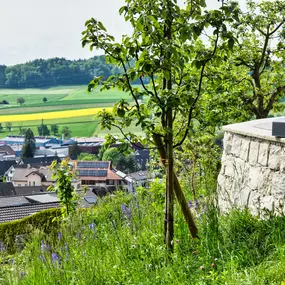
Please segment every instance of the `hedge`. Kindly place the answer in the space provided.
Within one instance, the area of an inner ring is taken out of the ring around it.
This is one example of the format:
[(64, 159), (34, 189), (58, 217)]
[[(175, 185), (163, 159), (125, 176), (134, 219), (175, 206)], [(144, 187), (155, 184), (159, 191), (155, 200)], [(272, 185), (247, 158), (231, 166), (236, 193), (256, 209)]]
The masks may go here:
[(39, 229), (48, 234), (48, 233), (55, 232), (58, 228), (60, 223), (59, 219), (53, 219), (61, 216), (61, 208), (55, 208), (53, 209), (49, 209), (41, 211), (30, 216), (24, 218), (20, 220), (13, 221), (0, 224), (0, 242), (4, 244), (6, 250), (13, 251), (16, 249), (16, 244), (17, 236), (21, 238), (21, 235), (25, 235), (27, 236), (32, 233), (35, 229)]

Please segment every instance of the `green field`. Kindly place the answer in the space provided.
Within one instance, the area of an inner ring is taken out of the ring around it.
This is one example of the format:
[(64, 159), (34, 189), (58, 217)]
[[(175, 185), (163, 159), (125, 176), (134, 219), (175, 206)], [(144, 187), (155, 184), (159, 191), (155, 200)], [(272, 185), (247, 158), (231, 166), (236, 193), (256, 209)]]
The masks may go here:
[[(115, 103), (121, 99), (125, 99), (132, 103), (132, 99), (128, 94), (117, 89), (106, 90), (101, 92), (99, 88), (90, 93), (87, 92), (87, 86), (62, 86), (39, 89), (0, 89), (0, 102), (7, 100), (10, 105), (0, 105), (0, 115), (30, 114), (56, 111), (73, 110), (101, 107), (111, 107)], [(81, 117), (47, 120), (43, 121), (49, 128), (51, 124), (58, 124), (60, 131), (63, 126), (68, 126), (72, 133), (72, 137), (78, 137), (83, 136), (88, 137), (94, 135), (102, 137), (109, 133), (116, 135), (120, 135), (117, 129), (107, 130), (101, 130), (97, 120), (94, 120), (93, 116), (85, 116)], [(35, 135), (38, 134), (37, 127), (43, 122), (39, 121), (26, 121), (24, 122), (13, 122), (13, 127), (10, 133), (5, 127), (5, 123), (1, 123), (4, 129), (0, 134), (0, 137), (4, 137), (10, 134), (17, 135), (21, 127), (24, 128), (31, 128)], [(135, 126), (131, 126), (127, 131), (139, 133), (142, 131)], [(17, 103), (17, 98), (21, 97), (25, 99), (25, 103), (21, 106)], [(47, 97), (47, 103), (43, 102), (43, 97)]]

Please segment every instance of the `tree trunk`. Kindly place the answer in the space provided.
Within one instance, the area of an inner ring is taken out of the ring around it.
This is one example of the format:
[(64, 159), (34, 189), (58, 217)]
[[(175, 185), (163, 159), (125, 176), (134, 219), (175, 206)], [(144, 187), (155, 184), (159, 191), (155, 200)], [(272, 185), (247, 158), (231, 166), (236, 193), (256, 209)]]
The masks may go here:
[[(175, 173), (173, 171), (174, 179), (174, 190), (177, 200), (180, 205), (183, 215), (188, 227), (190, 233), (193, 239), (194, 238), (199, 238), (198, 235), (198, 231), (194, 221), (193, 217), (189, 208), (188, 203), (185, 197), (180, 185), (177, 177)], [(166, 167), (166, 150), (164, 146), (163, 147), (163, 142), (161, 137), (157, 135), (153, 135), (153, 139), (158, 150), (160, 155), (161, 161), (164, 167)]]
[(173, 157), (173, 135), (172, 131), (173, 127), (173, 120), (172, 107), (168, 107), (167, 114), (167, 126), (168, 130), (166, 148), (167, 158), (165, 162), (166, 170), (166, 225), (165, 242), (168, 248), (172, 253), (173, 249), (174, 226), (173, 220), (174, 214), (174, 180)]

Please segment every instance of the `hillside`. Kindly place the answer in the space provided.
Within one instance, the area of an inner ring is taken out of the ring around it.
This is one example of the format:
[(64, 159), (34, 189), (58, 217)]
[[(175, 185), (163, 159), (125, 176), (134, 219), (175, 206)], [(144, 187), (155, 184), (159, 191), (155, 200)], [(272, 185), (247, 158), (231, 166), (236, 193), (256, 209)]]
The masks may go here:
[(19, 64), (12, 66), (0, 66), (0, 88), (39, 88), (60, 85), (77, 85), (86, 84), (95, 76), (102, 76), (107, 79), (110, 75), (119, 73), (119, 68), (111, 65), (107, 64), (104, 56), (95, 56), (89, 59), (69, 60), (64, 58), (38, 59), (23, 64)]

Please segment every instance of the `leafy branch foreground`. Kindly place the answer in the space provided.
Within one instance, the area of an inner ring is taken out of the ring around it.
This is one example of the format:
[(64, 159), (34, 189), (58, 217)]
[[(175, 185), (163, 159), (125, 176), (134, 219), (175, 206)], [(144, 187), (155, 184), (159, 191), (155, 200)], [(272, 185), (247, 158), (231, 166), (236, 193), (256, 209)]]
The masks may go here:
[(241, 212), (235, 211), (225, 217), (220, 217), (216, 209), (209, 204), (200, 206), (200, 210), (194, 210), (200, 232), (200, 242), (195, 241), (190, 238), (182, 216), (177, 213), (175, 217), (175, 238), (176, 250), (170, 263), (167, 251), (162, 245), (163, 233), (162, 211), (164, 202), (164, 188), (158, 183), (154, 183), (149, 191), (142, 189), (134, 196), (119, 194), (114, 197), (108, 196), (94, 208), (87, 211), (81, 211), (72, 217), (72, 221), (65, 223), (51, 234), (47, 235), (38, 229), (27, 240), (24, 249), (13, 256), (9, 256), (5, 251), (0, 253), (0, 283), (4, 285), (19, 284), (67, 284), (85, 284), (217, 284), (282, 284), (285, 280), (285, 273), (283, 269), (285, 265), (284, 245), (285, 233), (285, 217), (276, 217), (272, 216), (267, 220), (259, 220), (245, 211)]

